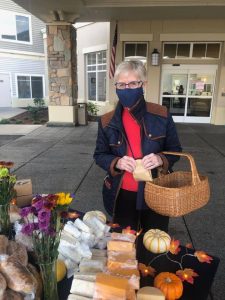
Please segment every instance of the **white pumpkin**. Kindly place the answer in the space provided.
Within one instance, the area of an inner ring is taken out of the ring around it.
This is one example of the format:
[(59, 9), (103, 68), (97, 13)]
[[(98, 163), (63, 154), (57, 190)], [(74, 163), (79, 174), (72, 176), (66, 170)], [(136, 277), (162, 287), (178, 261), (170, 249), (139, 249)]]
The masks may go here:
[(86, 213), (85, 214), (83, 218), (83, 221), (87, 221), (92, 218), (95, 217), (101, 221), (101, 222), (105, 224), (106, 222), (106, 217), (104, 213), (100, 211), (96, 210), (94, 211), (89, 211)]
[(163, 253), (168, 251), (170, 246), (171, 239), (169, 235), (165, 232), (158, 229), (151, 229), (145, 233), (143, 239), (143, 243), (146, 249), (149, 251), (153, 253)]

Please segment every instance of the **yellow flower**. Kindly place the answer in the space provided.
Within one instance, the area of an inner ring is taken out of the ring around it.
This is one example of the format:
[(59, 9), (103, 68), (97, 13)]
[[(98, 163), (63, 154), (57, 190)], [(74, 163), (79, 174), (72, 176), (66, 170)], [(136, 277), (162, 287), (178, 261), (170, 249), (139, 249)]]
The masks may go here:
[(58, 196), (57, 203), (57, 205), (62, 205), (60, 206), (68, 205), (72, 202), (73, 198), (72, 198), (70, 193), (65, 193), (61, 192), (63, 193), (59, 193), (55, 194)]

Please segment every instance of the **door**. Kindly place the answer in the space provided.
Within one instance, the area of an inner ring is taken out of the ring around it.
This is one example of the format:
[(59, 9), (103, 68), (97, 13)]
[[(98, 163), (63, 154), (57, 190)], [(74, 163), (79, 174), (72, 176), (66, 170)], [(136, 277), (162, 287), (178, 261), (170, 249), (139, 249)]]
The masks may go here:
[(162, 73), (161, 92), (161, 103), (167, 107), (172, 115), (175, 122), (209, 123), (210, 123), (215, 81), (217, 66), (211, 65), (182, 65), (176, 66), (168, 65), (164, 65)]
[(10, 78), (9, 74), (1, 74), (0, 72), (0, 107), (11, 107), (11, 93), (10, 82)]

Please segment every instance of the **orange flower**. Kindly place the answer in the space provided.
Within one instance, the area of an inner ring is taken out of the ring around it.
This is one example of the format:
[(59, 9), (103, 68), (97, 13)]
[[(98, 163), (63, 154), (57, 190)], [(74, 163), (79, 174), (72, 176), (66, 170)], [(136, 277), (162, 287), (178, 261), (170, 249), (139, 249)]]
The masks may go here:
[(150, 266), (146, 266), (145, 264), (141, 263), (138, 264), (138, 269), (139, 269), (143, 277), (150, 276), (154, 277), (155, 275), (156, 270)]
[(186, 246), (186, 248), (191, 249), (193, 249), (193, 247), (192, 243), (187, 243)]
[(181, 248), (179, 248), (180, 244), (180, 241), (178, 240), (172, 239), (170, 245), (169, 252), (171, 252), (171, 253), (176, 255), (177, 254), (180, 252)]
[(213, 259), (212, 257), (207, 255), (204, 251), (197, 251), (194, 253), (194, 257), (195, 255), (199, 261), (200, 262), (205, 262), (210, 264)]
[(136, 232), (136, 231), (131, 229), (131, 226), (127, 226), (126, 228), (122, 230), (122, 233), (127, 234), (134, 234), (135, 236)]
[(186, 281), (190, 283), (191, 284), (195, 283), (194, 282), (194, 277), (196, 277), (199, 275), (192, 269), (186, 268), (183, 270), (178, 270), (176, 273), (176, 274), (182, 281)]

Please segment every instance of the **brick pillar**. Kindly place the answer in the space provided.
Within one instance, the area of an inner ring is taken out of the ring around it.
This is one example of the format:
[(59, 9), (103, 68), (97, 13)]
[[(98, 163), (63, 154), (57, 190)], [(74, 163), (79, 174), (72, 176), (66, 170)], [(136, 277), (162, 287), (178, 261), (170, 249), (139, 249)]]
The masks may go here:
[(63, 125), (74, 126), (77, 122), (76, 112), (77, 94), (77, 68), (76, 45), (76, 29), (69, 23), (58, 22), (47, 25), (47, 50), (49, 82), (49, 121), (48, 125)]

